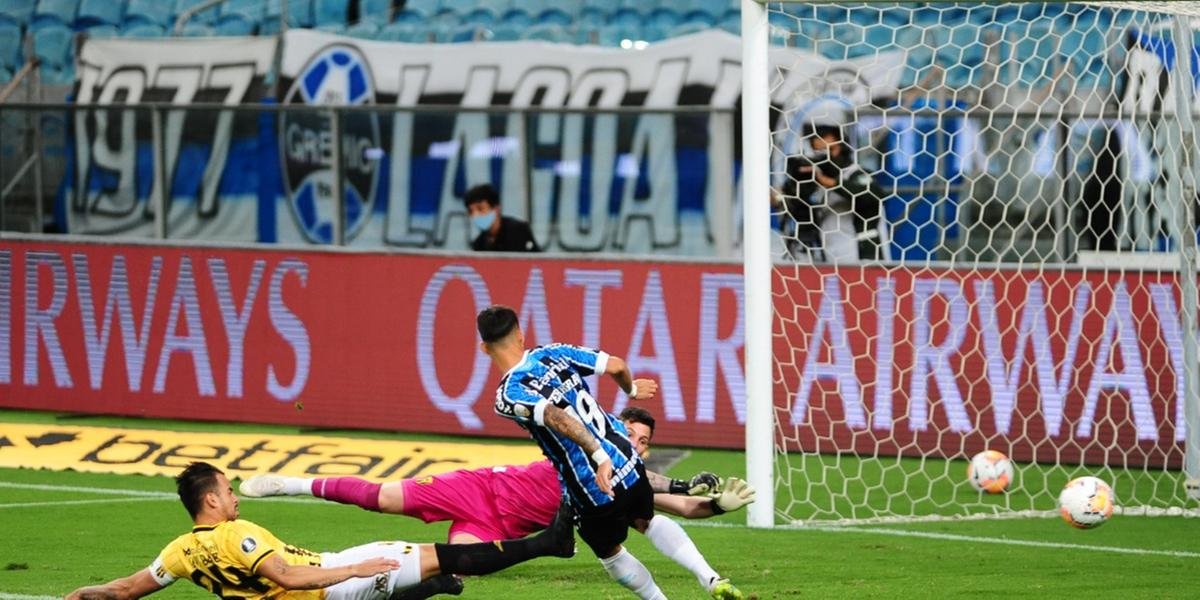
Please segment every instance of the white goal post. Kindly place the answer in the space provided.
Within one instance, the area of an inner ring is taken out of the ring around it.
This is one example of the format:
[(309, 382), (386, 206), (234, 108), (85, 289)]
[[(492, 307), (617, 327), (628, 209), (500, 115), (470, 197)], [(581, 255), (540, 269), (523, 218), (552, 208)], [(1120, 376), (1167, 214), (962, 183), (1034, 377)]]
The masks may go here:
[[(1195, 510), (1200, 486), (1200, 356), (1197, 350), (1197, 75), (1200, 71), (1200, 2), (827, 3), (742, 1), (742, 167), (747, 479), (759, 492), (746, 517), (751, 526), (1052, 515), (1058, 491), (1070, 477), (1091, 473), (1111, 482), (1124, 514), (1170, 514)], [(986, 448), (1012, 456), (1018, 473), (1007, 493), (990, 497), (967, 486), (965, 461)]]

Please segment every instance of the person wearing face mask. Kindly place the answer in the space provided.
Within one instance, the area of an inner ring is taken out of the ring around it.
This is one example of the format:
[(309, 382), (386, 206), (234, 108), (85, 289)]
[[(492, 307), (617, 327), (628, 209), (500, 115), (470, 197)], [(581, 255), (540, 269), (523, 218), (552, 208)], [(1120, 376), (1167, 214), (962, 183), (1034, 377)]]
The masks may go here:
[(813, 254), (818, 259), (837, 264), (851, 264), (879, 259), (880, 244), (879, 213), (881, 196), (870, 175), (855, 162), (853, 150), (843, 139), (841, 127), (834, 125), (816, 125), (806, 124), (804, 134), (808, 147), (804, 153), (788, 157), (787, 164), (788, 180), (783, 189), (786, 210), (796, 223), (794, 238), (789, 250), (794, 253), (801, 249)]
[(464, 196), (464, 202), (470, 222), (473, 237), (472, 248), (477, 251), (516, 252), (539, 252), (540, 248), (534, 239), (529, 225), (523, 221), (501, 214), (499, 193), (491, 184), (482, 184), (469, 189)]

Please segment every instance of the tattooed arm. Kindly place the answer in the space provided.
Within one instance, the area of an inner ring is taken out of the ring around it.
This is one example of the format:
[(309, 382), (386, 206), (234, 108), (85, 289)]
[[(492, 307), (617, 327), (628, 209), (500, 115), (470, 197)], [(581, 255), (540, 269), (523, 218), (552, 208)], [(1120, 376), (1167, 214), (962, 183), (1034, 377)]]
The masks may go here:
[(550, 403), (546, 408), (543, 414), (543, 421), (546, 427), (566, 437), (575, 443), (587, 454), (591, 457), (596, 466), (596, 481), (602, 491), (612, 497), (612, 481), (613, 469), (611, 460), (604, 451), (599, 439), (595, 437), (579, 419), (573, 417), (565, 410)]

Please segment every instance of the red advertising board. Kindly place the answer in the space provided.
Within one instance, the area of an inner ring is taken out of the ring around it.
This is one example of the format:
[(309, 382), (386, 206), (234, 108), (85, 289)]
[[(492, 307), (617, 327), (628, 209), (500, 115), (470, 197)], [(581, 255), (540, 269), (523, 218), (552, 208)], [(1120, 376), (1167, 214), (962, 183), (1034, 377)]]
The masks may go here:
[[(492, 302), (517, 307), (530, 343), (561, 341), (599, 347), (628, 359), (636, 374), (659, 380), (660, 396), (646, 406), (659, 417), (658, 444), (742, 447), (744, 406), (741, 268), (726, 264), (425, 255), (44, 242), (0, 241), (0, 407), (515, 437), (525, 433), (491, 411), (498, 374), (478, 348), (473, 315)], [(1007, 448), (1019, 459), (1113, 461), (1178, 464), (1182, 457), (1176, 401), (1181, 350), (1177, 293), (1171, 275), (1058, 272), (781, 268), (776, 279), (776, 402), (780, 439), (803, 450), (958, 455), (988, 446)], [(610, 410), (619, 410), (626, 402), (612, 381), (601, 379), (596, 397)]]

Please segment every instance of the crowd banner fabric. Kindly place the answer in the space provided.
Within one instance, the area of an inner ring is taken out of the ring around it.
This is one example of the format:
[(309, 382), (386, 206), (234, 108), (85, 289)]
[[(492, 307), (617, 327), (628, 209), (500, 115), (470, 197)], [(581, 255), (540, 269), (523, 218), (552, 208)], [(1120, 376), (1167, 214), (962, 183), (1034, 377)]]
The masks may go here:
[[(173, 237), (234, 241), (255, 241), (260, 187), (274, 188), (273, 170), (261, 171), (258, 114), (226, 110), (183, 110), (193, 103), (224, 105), (258, 104), (266, 98), (266, 80), (278, 44), (272, 36), (236, 40), (205, 38), (138, 39), (88, 39), (79, 50), (75, 103), (97, 109), (75, 111), (69, 130), (68, 174), (58, 201), (57, 219), (68, 232), (145, 237), (154, 236), (156, 156), (160, 156), (168, 195), (167, 214), (168, 230)], [(149, 110), (129, 107), (141, 103), (177, 104), (182, 109), (161, 111), (161, 152), (154, 153), (154, 118)]]
[[(499, 374), (479, 348), (473, 317), (488, 304), (504, 303), (517, 309), (530, 345), (559, 341), (596, 347), (625, 358), (636, 375), (659, 381), (659, 396), (643, 405), (658, 417), (657, 443), (740, 448), (745, 410), (742, 276), (736, 265), (706, 262), (539, 259), (345, 251), (206, 248), (0, 240), (0, 407), (510, 437), (526, 433), (492, 411)], [(776, 360), (800, 365), (775, 386), (778, 422), (802, 445), (831, 438), (838, 451), (876, 447), (876, 437), (894, 442), (885, 452), (955, 455), (1006, 438), (1018, 460), (1059, 457), (1116, 444), (1148, 463), (1180, 461), (1183, 436), (1180, 305), (1173, 273), (1045, 272), (813, 267), (776, 283), (776, 310), (793, 315), (794, 335), (777, 336)], [(606, 376), (590, 382), (604, 408), (617, 413), (631, 402)], [(842, 309), (848, 302), (871, 317), (850, 322)], [(786, 339), (806, 339), (808, 343), (785, 348)]]
[[(171, 199), (168, 237), (318, 244), (333, 242), (339, 221), (347, 244), (362, 248), (467, 248), (472, 237), (461, 198), (468, 187), (490, 182), (500, 190), (503, 212), (529, 221), (540, 246), (555, 251), (715, 256), (736, 246), (739, 184), (734, 126), (741, 86), (740, 39), (724, 31), (707, 31), (652, 44), (638, 51), (542, 42), (418, 44), (364, 40), (311, 30), (290, 30), (285, 37), (277, 97), (269, 97), (261, 79), (274, 48), (271, 38), (230, 44), (227, 40), (88, 40), (83, 48), (78, 102), (104, 105), (132, 101), (282, 103), (288, 110), (278, 113), (168, 112), (165, 143)], [(150, 235), (153, 161), (150, 118), (130, 110), (109, 110), (75, 123), (76, 166), (60, 209), (71, 232)], [(898, 59), (833, 61), (798, 49), (776, 48), (770, 56), (781, 76), (774, 103), (789, 109), (817, 100), (859, 105), (897, 93)], [(334, 145), (342, 149), (342, 219), (335, 219)], [(334, 126), (328, 106), (351, 107)]]

